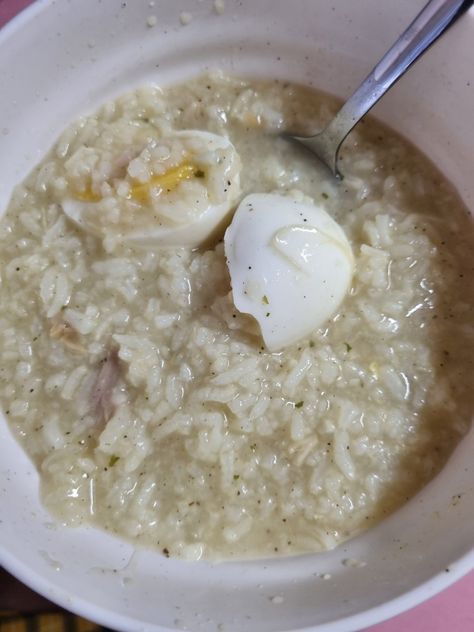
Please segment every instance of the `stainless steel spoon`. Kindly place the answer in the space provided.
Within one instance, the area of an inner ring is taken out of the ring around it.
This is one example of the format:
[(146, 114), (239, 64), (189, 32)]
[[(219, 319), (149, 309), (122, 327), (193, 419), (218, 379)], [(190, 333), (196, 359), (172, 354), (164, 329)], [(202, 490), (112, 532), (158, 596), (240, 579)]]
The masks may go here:
[(290, 135), (286, 136), (301, 143), (309, 149), (330, 169), (337, 178), (342, 179), (342, 175), (338, 169), (338, 155), (341, 144), (352, 129), (360, 120), (389, 89), (428, 48), (439, 37), (466, 11), (474, 4), (474, 0), (430, 0), (409, 26), (323, 130), (315, 135), (305, 137)]

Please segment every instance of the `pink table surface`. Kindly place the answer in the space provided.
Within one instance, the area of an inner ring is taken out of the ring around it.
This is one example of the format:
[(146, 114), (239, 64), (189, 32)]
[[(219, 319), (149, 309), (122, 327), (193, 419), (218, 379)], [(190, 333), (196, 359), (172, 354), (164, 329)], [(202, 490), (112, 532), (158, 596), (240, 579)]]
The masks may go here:
[[(474, 632), (474, 571), (437, 596), (403, 614), (383, 623), (371, 627), (364, 632)], [(0, 0), (0, 27), (33, 1), (31, 0)]]

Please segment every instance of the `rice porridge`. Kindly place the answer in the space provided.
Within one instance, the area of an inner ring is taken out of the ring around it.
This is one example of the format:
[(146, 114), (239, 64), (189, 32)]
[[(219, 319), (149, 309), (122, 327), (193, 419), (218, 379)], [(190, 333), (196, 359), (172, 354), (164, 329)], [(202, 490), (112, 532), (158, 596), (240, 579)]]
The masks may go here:
[[(17, 187), (1, 224), (0, 396), (13, 433), (39, 469), (43, 502), (52, 514), (69, 525), (91, 524), (176, 557), (222, 559), (284, 555), (329, 549), (373, 525), (401, 505), (437, 473), (469, 426), (474, 404), (470, 379), (473, 357), (473, 231), (467, 210), (435, 167), (406, 141), (368, 117), (345, 142), (339, 160), (345, 179), (338, 185), (302, 150), (268, 132), (283, 128), (308, 132), (327, 121), (337, 108), (336, 100), (306, 88), (281, 82), (240, 80), (215, 73), (163, 90), (152, 85), (121, 97), (73, 124), (27, 180)], [(190, 200), (201, 199), (232, 212), (245, 194), (276, 192), (320, 205), (341, 225), (351, 245), (355, 268), (349, 291), (334, 316), (301, 340), (271, 353), (255, 319), (235, 308), (222, 237), (231, 217), (225, 212), (204, 245), (193, 243), (198, 229), (187, 232), (187, 244), (159, 232), (156, 243), (142, 243), (151, 233), (147, 220), (161, 194), (171, 219), (179, 212), (186, 224)], [(230, 139), (234, 154), (223, 144), (213, 146), (213, 167), (182, 163), (192, 141), (175, 130), (201, 130)], [(153, 178), (162, 178), (158, 193), (151, 191)], [(224, 193), (217, 185), (231, 172)]]

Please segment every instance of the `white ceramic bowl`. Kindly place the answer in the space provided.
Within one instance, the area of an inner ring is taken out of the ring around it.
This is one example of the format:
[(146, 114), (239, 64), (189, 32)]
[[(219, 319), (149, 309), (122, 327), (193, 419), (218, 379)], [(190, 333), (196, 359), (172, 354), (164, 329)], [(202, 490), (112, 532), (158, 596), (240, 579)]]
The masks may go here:
[[(0, 562), (24, 582), (62, 606), (118, 630), (168, 630), (172, 629), (244, 631), (323, 630), (338, 632), (360, 629), (400, 612), (429, 597), (474, 567), (474, 432), (465, 438), (440, 475), (407, 505), (372, 530), (332, 552), (280, 560), (222, 564), (185, 563), (140, 550), (94, 529), (70, 530), (54, 524), (39, 503), (37, 473), (10, 435), (3, 418), (0, 422)], [(360, 0), (350, 3), (344, 0), (227, 0), (224, 15), (216, 16), (211, 0), (157, 0), (155, 7), (149, 0), (40, 0), (0, 32), (2, 83), (0, 94), (0, 208), (4, 208), (14, 186), (42, 156), (64, 126), (81, 113), (128, 88), (152, 80), (168, 84), (209, 67), (222, 67), (231, 72), (286, 78), (311, 84), (345, 97), (418, 10), (425, 0)], [(420, 145), (457, 186), (470, 208), (474, 208), (474, 125), (474, 15), (472, 11), (446, 35), (377, 108), (376, 114)], [(346, 557), (366, 561), (365, 568), (351, 568), (341, 564)], [(178, 19), (182, 11), (192, 12), (193, 20), (184, 28)], [(157, 26), (148, 29), (145, 22), (150, 15), (157, 16)]]

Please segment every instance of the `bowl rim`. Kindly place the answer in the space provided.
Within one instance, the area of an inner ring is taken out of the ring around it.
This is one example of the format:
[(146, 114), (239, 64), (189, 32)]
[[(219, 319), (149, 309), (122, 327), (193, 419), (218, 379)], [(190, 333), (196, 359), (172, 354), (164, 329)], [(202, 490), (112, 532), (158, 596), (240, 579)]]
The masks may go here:
[[(330, 622), (297, 629), (297, 632), (351, 632), (372, 626), (397, 616), (417, 606), (440, 593), (474, 570), (474, 544), (469, 551), (451, 563), (445, 571), (437, 574), (410, 590), (386, 602), (352, 615), (336, 619)], [(171, 628), (143, 622), (131, 616), (122, 615), (76, 595), (69, 597), (61, 595), (62, 587), (59, 579), (55, 582), (48, 579), (19, 560), (0, 543), (0, 566), (31, 589), (70, 612), (116, 630), (136, 630), (137, 623), (141, 625), (141, 629), (156, 632), (170, 632)], [(31, 0), (29, 4), (23, 7), (0, 28), (0, 48), (24, 26), (49, 7), (55, 4), (56, 0)], [(474, 15), (474, 6), (468, 12)]]
[[(474, 548), (451, 564), (449, 569), (432, 577), (415, 588), (387, 602), (353, 615), (336, 619), (330, 622), (297, 629), (297, 632), (351, 632), (364, 629), (390, 619), (411, 609), (441, 592), (472, 571), (474, 567)], [(54, 582), (35, 572), (0, 546), (0, 565), (20, 581), (38, 593), (66, 610), (116, 630), (135, 630), (137, 624), (143, 625), (143, 629), (155, 632), (170, 632), (171, 629), (157, 624), (150, 625), (130, 616), (122, 615), (77, 596), (72, 599), (56, 595), (56, 590), (61, 588), (60, 581)], [(290, 630), (279, 632), (293, 632)]]

